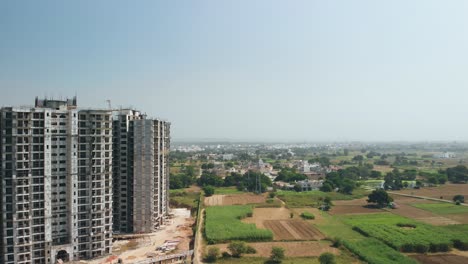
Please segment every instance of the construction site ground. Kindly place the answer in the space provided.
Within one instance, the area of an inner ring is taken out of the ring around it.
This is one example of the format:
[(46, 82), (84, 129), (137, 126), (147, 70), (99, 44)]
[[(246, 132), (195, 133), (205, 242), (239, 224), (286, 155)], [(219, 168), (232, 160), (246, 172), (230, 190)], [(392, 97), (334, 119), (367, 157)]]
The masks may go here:
[[(174, 216), (168, 219), (161, 229), (154, 233), (137, 235), (138, 234), (126, 235), (118, 235), (123, 239), (114, 241), (112, 255), (101, 258), (88, 261), (81, 261), (76, 263), (99, 264), (113, 264), (118, 262), (118, 258), (122, 260), (124, 264), (135, 263), (139, 261), (147, 259), (151, 257), (181, 253), (188, 251), (191, 238), (192, 238), (192, 225), (194, 224), (194, 220), (190, 215), (190, 210), (183, 208), (176, 209), (172, 209), (171, 212)], [(176, 240), (179, 242), (174, 250), (165, 252), (156, 249), (164, 244), (166, 241), (175, 241)], [(128, 236), (128, 240), (124, 238)]]

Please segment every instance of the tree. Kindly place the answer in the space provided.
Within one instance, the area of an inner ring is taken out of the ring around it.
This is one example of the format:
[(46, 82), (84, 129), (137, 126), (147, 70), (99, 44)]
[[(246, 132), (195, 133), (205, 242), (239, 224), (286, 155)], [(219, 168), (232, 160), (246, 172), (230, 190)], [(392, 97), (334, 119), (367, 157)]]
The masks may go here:
[(333, 190), (333, 189), (332, 185), (328, 182), (326, 180), (320, 188), (320, 191), (325, 192), (332, 192)]
[(447, 168), (446, 171), (448, 178), (451, 182), (458, 183), (464, 183), (468, 181), (468, 169), (467, 167), (462, 165), (458, 165), (458, 166), (451, 168)]
[(378, 207), (383, 207), (387, 205), (393, 201), (393, 200), (384, 189), (376, 189), (378, 190), (374, 190), (370, 195), (369, 193), (367, 202), (370, 203), (376, 203)]
[(343, 150), (344, 156), (348, 156), (349, 154), (349, 149), (345, 149)]
[(362, 155), (357, 155), (353, 157), (352, 160), (356, 162), (362, 162), (364, 158)]
[(203, 192), (204, 190), (205, 196), (207, 196), (208, 197), (213, 195), (215, 191), (215, 188), (213, 186), (207, 185), (203, 187)]
[(379, 171), (372, 170), (370, 176), (370, 177), (375, 179), (380, 178), (382, 177), (382, 173)]
[(336, 262), (335, 257), (332, 253), (326, 252), (328, 253), (324, 253), (319, 256), (319, 260), (320, 264), (335, 264)]
[(284, 248), (278, 247), (272, 247), (271, 254), (269, 260), (270, 263), (281, 263), (285, 256), (285, 252)]
[(298, 183), (294, 185), (294, 190), (297, 192), (301, 192), (302, 191), (302, 187), (301, 184)]
[(205, 261), (209, 263), (216, 262), (220, 255), (220, 249), (217, 247), (210, 247), (208, 250), (207, 254), (205, 258)]
[(233, 241), (228, 245), (228, 249), (233, 257), (239, 258), (243, 255), (241, 254), (247, 254), (256, 253), (256, 250), (252, 247), (247, 245), (245, 242), (241, 241)]
[(456, 202), (464, 203), (464, 196), (462, 195), (456, 195), (453, 197), (453, 201)]

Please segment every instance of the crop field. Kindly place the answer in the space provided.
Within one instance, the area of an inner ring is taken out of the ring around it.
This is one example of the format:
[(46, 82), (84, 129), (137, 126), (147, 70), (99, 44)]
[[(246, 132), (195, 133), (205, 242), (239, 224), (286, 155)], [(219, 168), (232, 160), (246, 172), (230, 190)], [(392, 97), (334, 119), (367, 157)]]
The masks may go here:
[(344, 220), (349, 224), (352, 225), (355, 230), (366, 236), (373, 237), (385, 243), (396, 250), (404, 252), (417, 252), (421, 253), (432, 252), (444, 252), (448, 251), (454, 246), (461, 249), (468, 245), (468, 237), (465, 232), (456, 232), (447, 228), (432, 226), (389, 214), (384, 213), (364, 216), (351, 216)]
[(423, 264), (449, 264), (447, 263), (454, 264), (464, 264), (468, 263), (468, 257), (451, 254), (429, 255), (421, 254), (417, 254), (419, 255), (411, 255), (411, 259), (412, 258)]
[[(257, 253), (248, 256), (257, 257), (270, 257), (272, 247), (281, 247), (285, 249), (285, 254), (289, 257), (316, 257), (323, 253), (328, 252), (338, 255), (340, 253), (339, 249), (332, 247), (330, 242), (326, 241), (293, 241), (289, 242), (265, 242), (249, 243), (249, 245), (256, 249)], [(215, 244), (216, 247), (220, 248), (221, 252), (229, 250), (227, 248), (228, 244)], [(208, 246), (209, 248), (214, 246)]]
[(367, 263), (372, 264), (417, 264), (417, 262), (413, 260), (390, 248), (381, 242), (375, 239), (370, 238), (354, 241), (344, 240), (343, 243), (345, 247), (358, 256)]
[(370, 264), (416, 264), (417, 262), (400, 253), (379, 240), (372, 238), (366, 237), (353, 230), (351, 226), (342, 221), (343, 216), (330, 216), (329, 214), (322, 212), (322, 214), (324, 221), (316, 224), (320, 231), (328, 237), (340, 239), (345, 247), (350, 251), (356, 255), (362, 260)]
[(358, 214), (365, 214), (380, 213), (385, 212), (381, 209), (368, 207), (368, 204), (366, 198), (361, 198), (363, 199), (348, 200), (344, 200), (334, 201), (333, 203), (334, 205), (329, 212), (332, 215), (337, 215)]
[(274, 240), (320, 240), (326, 237), (318, 230), (308, 223), (304, 221), (300, 220), (264, 220), (264, 226), (269, 229), (273, 231), (274, 236)]
[(352, 195), (348, 195), (334, 192), (309, 191), (305, 192), (285, 191), (278, 191), (278, 197), (283, 201), (284, 201), (289, 208), (306, 207), (318, 207), (320, 203), (320, 199), (327, 197), (331, 198), (332, 201), (343, 200), (349, 200), (361, 198), (369, 194), (369, 190), (360, 189), (356, 189)]
[(399, 193), (430, 197), (435, 198), (439, 198), (441, 197), (446, 200), (452, 200), (453, 196), (460, 194), (468, 197), (468, 184), (446, 184), (436, 187), (426, 187), (419, 189), (411, 189), (398, 191), (394, 191)]
[(417, 208), (429, 211), (433, 213), (441, 215), (452, 214), (459, 214), (468, 213), (468, 208), (467, 206), (463, 206), (447, 203), (418, 203), (414, 204), (410, 204), (413, 206)]
[(252, 207), (247, 205), (242, 206), (212, 206), (206, 208), (205, 235), (209, 244), (225, 242), (232, 240), (257, 241), (269, 241), (273, 239), (273, 234), (270, 230), (262, 229), (258, 229), (255, 224), (250, 224), (241, 222), (241, 219), (253, 214), (252, 213)]
[(256, 204), (265, 203), (266, 201), (265, 197), (263, 195), (247, 194), (234, 194), (232, 195), (215, 195), (208, 197), (205, 198), (204, 202), (206, 206), (211, 206), (232, 205), (237, 205)]
[(405, 204), (399, 204), (399, 209), (388, 209), (388, 211), (394, 214), (405, 217), (409, 218), (429, 224), (439, 226), (451, 225), (455, 224), (459, 224), (461, 223), (450, 218), (440, 215), (432, 213), (432, 212), (421, 209)]

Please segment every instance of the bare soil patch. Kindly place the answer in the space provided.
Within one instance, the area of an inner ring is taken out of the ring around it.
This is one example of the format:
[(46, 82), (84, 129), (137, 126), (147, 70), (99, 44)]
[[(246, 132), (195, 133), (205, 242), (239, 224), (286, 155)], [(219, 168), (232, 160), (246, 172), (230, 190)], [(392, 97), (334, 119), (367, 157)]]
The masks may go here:
[(422, 254), (417, 254), (419, 255), (410, 255), (410, 257), (414, 259), (423, 264), (448, 264), (446, 263), (455, 264), (464, 264), (468, 263), (468, 257), (461, 256), (452, 254), (428, 255)]
[(272, 230), (274, 235), (274, 240), (320, 240), (326, 237), (317, 229), (310, 224), (304, 221), (300, 220), (265, 220), (264, 223), (265, 228)]
[(333, 201), (334, 206), (330, 209), (329, 214), (334, 215), (339, 215), (360, 214), (364, 214), (381, 213), (384, 211), (383, 210), (376, 208), (370, 208), (366, 199), (368, 198), (361, 198), (361, 199)]
[(263, 195), (247, 194), (239, 194), (237, 195), (215, 195), (208, 197), (205, 198), (204, 202), (206, 206), (227, 205), (241, 205), (250, 204), (265, 203), (266, 199)]
[(290, 210), (284, 207), (280, 207), (282, 208), (254, 208), (253, 212), (253, 216), (243, 219), (242, 221), (246, 223), (254, 223), (259, 228), (265, 228), (264, 223), (265, 220), (286, 220), (290, 219)]
[(428, 211), (417, 208), (404, 204), (399, 204), (399, 207), (396, 209), (384, 209), (390, 212), (402, 216), (410, 218), (429, 224), (439, 226), (456, 224), (460, 224), (460, 223), (452, 219), (434, 214)]
[(327, 220), (323, 218), (323, 217), (320, 210), (316, 208), (304, 207), (306, 208), (295, 208), (290, 210), (294, 213), (294, 219), (298, 218), (298, 219), (302, 218), (300, 217), (301, 213), (306, 212), (312, 213), (315, 217), (315, 219), (311, 220), (304, 220), (311, 223), (318, 224), (325, 223), (323, 222)]
[[(268, 257), (270, 256), (272, 247), (281, 247), (285, 249), (285, 255), (288, 257), (312, 257), (319, 256), (323, 253), (329, 252), (338, 255), (340, 250), (332, 247), (329, 243), (314, 241), (296, 241), (294, 242), (271, 242), (251, 243), (248, 244), (253, 247), (257, 250), (257, 254), (249, 254), (249, 256)], [(225, 251), (229, 252), (227, 248), (228, 244), (219, 244), (215, 245), (206, 247), (209, 248), (214, 246), (220, 248), (221, 252)]]
[(464, 213), (462, 214), (450, 214), (444, 215), (445, 217), (457, 222), (461, 223), (462, 224), (468, 224), (468, 213)]

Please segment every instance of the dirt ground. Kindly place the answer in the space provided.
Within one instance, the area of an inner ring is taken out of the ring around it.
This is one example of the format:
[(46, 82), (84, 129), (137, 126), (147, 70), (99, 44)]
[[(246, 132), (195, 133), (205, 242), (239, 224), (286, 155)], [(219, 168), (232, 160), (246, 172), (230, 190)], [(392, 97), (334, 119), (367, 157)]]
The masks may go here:
[[(303, 241), (299, 242), (271, 242), (251, 243), (247, 243), (258, 251), (256, 254), (249, 254), (249, 256), (270, 257), (272, 247), (281, 247), (285, 249), (285, 255), (288, 257), (302, 257), (319, 256), (323, 253), (329, 252), (338, 255), (340, 251), (336, 248), (333, 248), (329, 243), (313, 241)], [(219, 244), (213, 245), (220, 248), (221, 252), (228, 251), (227, 246), (229, 244)], [(209, 248), (214, 246), (208, 246)]]
[(360, 214), (364, 214), (381, 213), (384, 211), (383, 210), (375, 208), (370, 208), (366, 207), (368, 204), (366, 198), (361, 198), (361, 199), (333, 201), (333, 205), (334, 205), (329, 212), (329, 214), (334, 215), (339, 215)]
[(236, 195), (215, 195), (208, 197), (205, 198), (204, 203), (206, 206), (227, 205), (242, 205), (249, 204), (264, 203), (266, 200), (264, 196), (263, 195), (247, 194), (240, 194)]
[(423, 264), (449, 264), (447, 263), (454, 264), (464, 264), (468, 263), (468, 257), (461, 256), (452, 254), (428, 255), (423, 254), (419, 254), (417, 255), (410, 255), (410, 257), (414, 259)]
[(455, 224), (460, 224), (460, 223), (452, 219), (438, 215), (422, 209), (416, 208), (412, 206), (406, 204), (400, 203), (398, 209), (385, 209), (386, 211), (402, 216), (410, 218), (429, 224), (439, 226)]
[[(172, 254), (184, 252), (189, 250), (189, 245), (192, 234), (191, 226), (193, 225), (194, 221), (190, 216), (190, 211), (184, 208), (172, 209), (170, 213), (174, 213), (174, 217), (168, 220), (162, 228), (156, 232), (141, 236), (141, 237), (129, 240), (120, 240), (113, 243), (113, 255), (88, 261), (83, 261), (79, 263), (102, 264), (117, 263), (118, 258), (121, 258), (125, 263), (129, 263), (146, 259), (149, 253), (154, 256), (161, 255), (166, 255), (166, 254), (156, 250), (156, 247), (163, 245), (165, 240), (179, 240), (180, 242), (177, 246), (176, 251), (166, 253), (168, 254)], [(130, 249), (126, 246), (130, 244), (134, 245)], [(113, 261), (109, 263), (109, 259), (113, 259)]]
[(447, 184), (436, 187), (425, 187), (420, 189), (416, 189), (396, 191), (395, 192), (420, 196), (425, 196), (433, 198), (437, 198), (444, 197), (441, 199), (452, 200), (454, 195), (460, 194), (468, 197), (468, 184)]
[(254, 208), (253, 211), (253, 215), (254, 216), (243, 219), (242, 221), (246, 223), (254, 223), (259, 228), (265, 228), (264, 223), (265, 220), (289, 220), (291, 211), (284, 207), (280, 207), (282, 208)]
[(468, 224), (468, 213), (463, 213), (461, 214), (449, 214), (443, 215), (446, 217), (454, 221), (458, 222), (462, 224)]
[(264, 220), (264, 226), (272, 231), (274, 235), (274, 240), (320, 240), (326, 237), (317, 229), (310, 224), (302, 220)]

